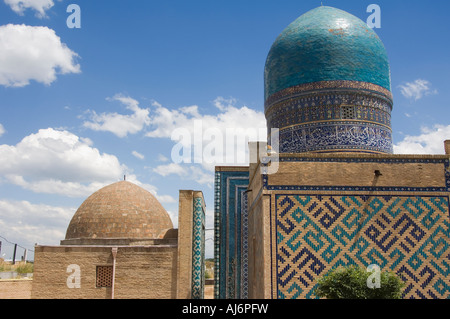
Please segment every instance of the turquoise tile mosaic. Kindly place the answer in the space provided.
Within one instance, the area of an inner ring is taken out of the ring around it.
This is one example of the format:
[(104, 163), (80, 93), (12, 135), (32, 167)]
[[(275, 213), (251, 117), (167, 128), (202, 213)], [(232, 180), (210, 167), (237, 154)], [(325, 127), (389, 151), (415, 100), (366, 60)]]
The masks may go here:
[(347, 80), (366, 82), (378, 85), (391, 91), (390, 69), (386, 50), (382, 42), (373, 30), (368, 27), (366, 23), (353, 15), (341, 10), (326, 6), (322, 6), (308, 12), (301, 16), (287, 27), (274, 42), (266, 60), (265, 73), (265, 99), (284, 89), (302, 84), (322, 81)]
[(203, 200), (201, 197), (195, 197), (193, 205), (193, 232), (192, 255), (192, 299), (204, 299), (205, 277), (204, 271), (205, 269), (205, 208)]
[(240, 171), (229, 171), (225, 172), (216, 172), (215, 181), (215, 273), (215, 299), (245, 299), (248, 295), (248, 230), (246, 193), (249, 181), (249, 173)]
[(394, 271), (406, 284), (402, 298), (435, 299), (450, 298), (450, 283), (448, 277), (450, 273), (450, 245), (449, 196), (378, 196), (356, 195), (290, 195), (277, 194), (275, 198), (276, 209), (272, 216), (276, 225), (274, 254), (276, 254), (276, 264), (274, 268), (276, 283), (274, 294), (275, 298), (315, 298), (314, 291), (319, 277), (327, 274), (329, 270), (339, 266), (356, 265), (367, 267), (372, 264), (377, 264), (381, 269)]

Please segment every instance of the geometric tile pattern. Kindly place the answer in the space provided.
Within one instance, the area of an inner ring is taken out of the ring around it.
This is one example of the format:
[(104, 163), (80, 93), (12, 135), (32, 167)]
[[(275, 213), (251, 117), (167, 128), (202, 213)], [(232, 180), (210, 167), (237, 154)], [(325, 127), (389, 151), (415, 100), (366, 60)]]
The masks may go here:
[(249, 285), (248, 281), (249, 277), (249, 273), (248, 262), (249, 262), (248, 255), (249, 246), (248, 239), (248, 194), (245, 192), (242, 197), (242, 203), (241, 208), (242, 206), (241, 229), (241, 242), (242, 240), (241, 249), (241, 296), (240, 294), (241, 299), (248, 299), (248, 291)]
[(244, 210), (242, 209), (244, 195), (247, 190), (249, 181), (249, 172), (238, 169), (235, 171), (231, 170), (227, 171), (216, 172), (215, 179), (215, 246), (214, 250), (215, 254), (215, 299), (241, 299), (242, 283), (242, 267), (248, 265), (242, 264), (242, 252), (245, 247), (242, 234), (243, 230), (242, 215)]
[(192, 266), (192, 299), (203, 299), (204, 297), (205, 275), (204, 277), (205, 259), (205, 213), (204, 208), (203, 201), (201, 197), (194, 198), (193, 221), (193, 231)]
[(214, 299), (219, 299), (220, 275), (220, 270), (219, 272), (220, 266), (220, 209), (221, 205), (220, 204), (221, 200), (220, 196), (221, 192), (220, 193), (221, 183), (221, 173), (217, 172), (215, 173), (214, 194)]
[(382, 271), (391, 269), (406, 283), (402, 298), (425, 299), (450, 299), (450, 239), (449, 200), (448, 196), (412, 196), (322, 195), (276, 195), (274, 227), (276, 239), (274, 275), (276, 279), (274, 298), (286, 299), (309, 298), (316, 298), (314, 291), (317, 279), (337, 266), (358, 265), (364, 267), (374, 264), (380, 265)]

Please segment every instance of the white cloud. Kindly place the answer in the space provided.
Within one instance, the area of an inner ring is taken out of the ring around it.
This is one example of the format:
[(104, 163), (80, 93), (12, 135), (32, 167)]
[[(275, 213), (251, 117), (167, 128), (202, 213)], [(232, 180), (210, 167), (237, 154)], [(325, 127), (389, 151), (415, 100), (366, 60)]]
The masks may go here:
[(56, 34), (55, 31), (46, 27), (7, 24), (0, 27), (0, 70), (0, 85), (8, 87), (23, 87), (29, 84), (31, 80), (48, 85), (55, 81), (58, 74), (80, 73), (80, 65), (74, 61), (79, 56), (67, 47)]
[(175, 203), (176, 199), (169, 195), (162, 195), (158, 194), (158, 188), (152, 185), (144, 183), (138, 180), (136, 176), (132, 174), (126, 176), (126, 180), (131, 182), (139, 186), (153, 194), (160, 203), (164, 204), (168, 204)]
[(222, 97), (217, 97), (213, 102), (214, 106), (221, 111), (225, 111), (229, 108), (232, 108), (237, 102), (237, 100), (233, 98), (227, 99), (226, 99)]
[[(267, 135), (265, 113), (253, 110), (245, 106), (239, 107), (235, 106), (236, 101), (232, 99), (228, 100), (219, 97), (213, 103), (220, 112), (214, 115), (208, 115), (200, 114), (198, 106), (192, 106), (171, 110), (154, 101), (153, 105), (155, 109), (151, 116), (150, 130), (146, 133), (146, 137), (171, 139), (192, 152), (192, 161), (202, 165), (212, 172), (215, 165), (248, 165), (248, 141), (256, 141), (265, 140)], [(184, 133), (190, 135), (185, 140), (179, 138), (176, 133)], [(200, 146), (195, 137), (200, 135)], [(238, 142), (235, 136), (241, 137)]]
[(422, 134), (415, 136), (407, 136), (400, 142), (394, 145), (394, 154), (445, 154), (444, 145), (444, 141), (450, 139), (450, 125), (446, 126), (442, 125), (436, 125), (431, 128), (424, 127), (421, 131)]
[(168, 214), (172, 221), (172, 222), (174, 229), (177, 229), (178, 227), (178, 212), (174, 212), (169, 210), (170, 211), (167, 211)]
[(238, 108), (233, 104), (237, 102), (234, 99), (228, 100), (218, 97), (213, 103), (220, 112), (215, 115), (204, 115), (200, 114), (197, 105), (170, 110), (155, 102), (152, 104), (156, 108), (154, 113), (151, 117), (151, 124), (152, 130), (145, 135), (149, 137), (160, 138), (171, 138), (174, 130), (178, 128), (185, 128), (193, 133), (194, 129), (194, 121), (202, 121), (202, 126), (204, 129), (213, 128), (217, 128), (224, 132), (228, 128), (235, 129), (244, 128), (242, 129), (253, 128), (266, 128), (266, 121), (263, 113), (251, 109), (245, 106)]
[(177, 175), (182, 178), (188, 178), (195, 181), (200, 184), (205, 185), (205, 184), (211, 187), (214, 183), (214, 175), (211, 171), (206, 171), (199, 166), (191, 165), (185, 165), (174, 163), (169, 163), (171, 164), (157, 166), (157, 167), (153, 169), (154, 172), (164, 177), (171, 175)]
[(110, 182), (117, 180), (126, 170), (126, 166), (120, 164), (115, 156), (108, 154), (101, 154), (98, 149), (92, 147), (92, 142), (88, 139), (83, 139), (67, 131), (50, 129), (40, 129), (38, 133), (29, 135), (15, 146), (5, 145), (0, 145), (0, 175), (4, 177), (3, 180), (38, 193), (59, 194), (74, 197), (90, 195), (94, 191)]
[(175, 174), (176, 175), (181, 176), (185, 176), (188, 174), (188, 170), (186, 168), (179, 164), (173, 163), (172, 163), (165, 165), (161, 165), (155, 168), (154, 171), (155, 172), (160, 175), (164, 177)]
[(20, 15), (23, 15), (25, 10), (32, 9), (36, 11), (36, 16), (40, 18), (47, 17), (45, 12), (55, 5), (52, 0), (4, 0), (5, 4), (9, 5), (13, 11)]
[(165, 156), (161, 154), (158, 154), (158, 161), (162, 162), (166, 162), (170, 160)]
[(160, 195), (154, 192), (152, 192), (153, 194), (156, 198), (161, 204), (172, 204), (177, 202), (177, 200), (171, 196), (169, 195)]
[(210, 171), (206, 171), (201, 168), (198, 166), (191, 166), (190, 169), (192, 178), (198, 183), (201, 184), (205, 184), (211, 187), (214, 185), (214, 173)]
[(170, 196), (158, 194), (156, 186), (143, 183), (134, 175), (126, 165), (120, 163), (116, 156), (104, 153), (93, 147), (90, 139), (79, 137), (67, 131), (50, 129), (40, 129), (38, 133), (29, 135), (16, 145), (0, 145), (0, 183), (9, 183), (37, 193), (54, 194), (77, 198), (86, 198), (96, 191), (105, 186), (118, 181), (125, 175), (129, 181), (149, 191), (162, 203), (172, 203), (176, 200)]
[[(113, 132), (118, 137), (125, 137), (129, 134), (134, 134), (143, 131), (146, 137), (170, 139), (174, 142), (174, 146), (181, 144), (184, 148), (192, 150), (192, 162), (202, 165), (212, 172), (215, 165), (248, 165), (248, 142), (266, 140), (267, 136), (266, 120), (263, 112), (256, 111), (245, 106), (235, 107), (236, 100), (219, 97), (212, 102), (218, 112), (214, 114), (202, 114), (197, 105), (187, 106), (176, 109), (169, 109), (154, 101), (152, 105), (152, 112), (148, 109), (139, 108), (139, 102), (129, 96), (117, 95), (110, 100), (119, 101), (125, 105), (127, 109), (134, 113), (126, 115), (115, 113), (103, 113), (99, 115), (94, 111), (88, 111), (90, 119), (84, 122), (83, 126), (92, 130)], [(176, 135), (181, 131), (189, 136), (184, 140)], [(160, 161), (166, 161), (165, 157), (158, 156)], [(196, 134), (200, 136), (198, 141)]]
[(400, 85), (399, 87), (403, 96), (407, 98), (416, 100), (416, 101), (427, 95), (437, 94), (439, 92), (435, 89), (431, 89), (432, 85), (429, 81), (420, 79), (418, 79), (413, 82), (406, 83), (405, 85)]
[(139, 106), (139, 102), (129, 97), (128, 97), (119, 94), (107, 100), (114, 101), (119, 101), (126, 106), (127, 109), (133, 112), (132, 114), (126, 115), (115, 113), (103, 113), (99, 115), (94, 111), (88, 111), (90, 114), (90, 121), (85, 121), (83, 124), (84, 127), (97, 131), (103, 131), (110, 132), (121, 138), (125, 137), (129, 134), (135, 134), (141, 131), (146, 125), (150, 124), (149, 111), (148, 109), (141, 109)]
[(136, 151), (134, 151), (133, 150), (132, 155), (141, 160), (144, 160), (145, 158), (146, 157), (142, 154)]
[[(33, 204), (27, 201), (0, 200), (0, 228), (2, 231), (1, 235), (10, 241), (16, 243), (28, 249), (33, 249), (35, 243), (50, 245), (59, 245), (61, 239), (64, 239), (66, 230), (69, 223), (76, 210), (74, 207), (58, 207), (41, 204)], [(3, 245), (2, 251), (6, 251), (7, 245)], [(21, 249), (20, 254), (24, 254)]]
[(5, 130), (2, 124), (0, 124), (0, 138), (5, 132)]

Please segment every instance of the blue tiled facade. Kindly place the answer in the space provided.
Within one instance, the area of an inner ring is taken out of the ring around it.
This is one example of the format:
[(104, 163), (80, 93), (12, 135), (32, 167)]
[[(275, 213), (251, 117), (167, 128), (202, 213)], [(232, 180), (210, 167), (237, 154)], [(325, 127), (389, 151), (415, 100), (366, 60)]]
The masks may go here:
[(247, 276), (248, 268), (246, 264), (242, 262), (243, 256), (247, 255), (248, 244), (246, 242), (246, 235), (247, 230), (245, 221), (246, 207), (246, 199), (245, 192), (247, 191), (249, 179), (249, 172), (235, 171), (216, 172), (215, 211), (215, 278), (216, 282), (215, 291), (215, 298), (222, 299), (241, 299), (246, 298), (247, 290), (242, 288), (248, 287)]
[(449, 171), (450, 159), (444, 156), (432, 157), (349, 157), (293, 156), (285, 155), (280, 158), (280, 163), (306, 163), (310, 162), (335, 163), (376, 163), (394, 165), (419, 164), (426, 165), (435, 165), (441, 169), (440, 175), (446, 180), (441, 187), (382, 186), (300, 185), (270, 185), (268, 175), (263, 176), (263, 189), (271, 192), (274, 208), (271, 212), (272, 234), (272, 272), (274, 280), (272, 287), (272, 297), (281, 299), (316, 298), (314, 291), (319, 278), (335, 267), (354, 265), (366, 267), (373, 263), (379, 265), (383, 271), (390, 270), (396, 273), (406, 284), (402, 296), (408, 299), (437, 299), (450, 298), (450, 283), (448, 279), (450, 272), (450, 211), (449, 206), (450, 176)]
[[(235, 299), (259, 296), (266, 298), (315, 298), (314, 291), (318, 278), (337, 266), (378, 264), (384, 270), (393, 270), (406, 283), (403, 298), (450, 298), (450, 210), (449, 206), (450, 180), (450, 158), (446, 156), (394, 156), (391, 123), (393, 104), (389, 64), (386, 51), (380, 39), (363, 21), (341, 10), (322, 6), (303, 15), (294, 22), (277, 38), (268, 55), (265, 71), (265, 110), (269, 141), (272, 129), (279, 128), (279, 165), (290, 168), (271, 180), (270, 175), (259, 176), (259, 167), (252, 178), (252, 184), (259, 188), (251, 190), (252, 203), (248, 201), (249, 172), (226, 167), (215, 168), (215, 298)], [(358, 171), (362, 167), (374, 168), (380, 173), (376, 167), (389, 165), (388, 171), (407, 166), (403, 173), (413, 175), (426, 166), (428, 174), (434, 178), (430, 184), (403, 176), (400, 181), (395, 177), (383, 176), (383, 184), (369, 183), (364, 180), (360, 184), (343, 180), (337, 169), (348, 170), (351, 163)], [(321, 179), (302, 180), (302, 162), (307, 167), (317, 167)], [(255, 225), (249, 224), (249, 210), (253, 216), (269, 216), (270, 223), (253, 218)], [(311, 165), (311, 162), (329, 163), (333, 171), (328, 171), (328, 165)], [(291, 170), (299, 180), (288, 180)], [(270, 228), (270, 233), (261, 237), (262, 230)], [(253, 236), (252, 243), (248, 242), (249, 228)], [(326, 153), (348, 153), (344, 155), (331, 155)], [(261, 177), (261, 184), (253, 182)], [(278, 159), (271, 157), (272, 163)]]

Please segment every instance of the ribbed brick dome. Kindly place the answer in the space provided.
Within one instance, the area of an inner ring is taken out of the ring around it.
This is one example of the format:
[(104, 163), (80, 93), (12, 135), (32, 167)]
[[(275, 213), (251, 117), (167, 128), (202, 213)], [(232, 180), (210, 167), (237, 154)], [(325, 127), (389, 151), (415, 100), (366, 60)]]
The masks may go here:
[(151, 193), (136, 185), (127, 181), (121, 181), (105, 187), (96, 192), (84, 201), (73, 217), (68, 227), (66, 234), (66, 239), (122, 238), (158, 238), (162, 235), (169, 229), (173, 228), (172, 222), (168, 214), (159, 202)]

